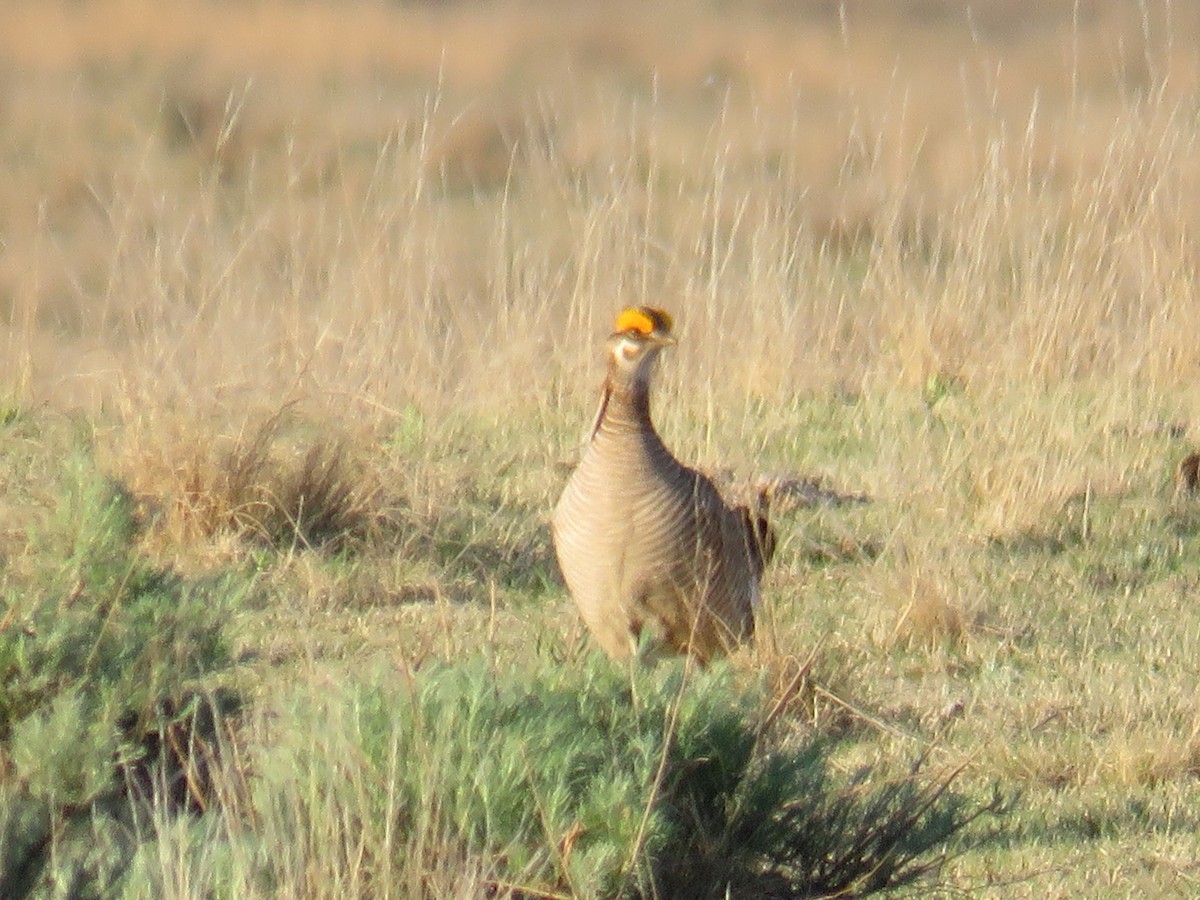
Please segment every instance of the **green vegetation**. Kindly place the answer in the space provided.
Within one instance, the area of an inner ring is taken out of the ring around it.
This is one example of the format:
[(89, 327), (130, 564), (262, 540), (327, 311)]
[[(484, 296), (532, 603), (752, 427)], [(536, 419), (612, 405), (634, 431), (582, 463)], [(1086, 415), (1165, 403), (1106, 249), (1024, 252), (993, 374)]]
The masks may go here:
[[(135, 546), (138, 530), (131, 496), (121, 486), (97, 473), (85, 451), (76, 449), (65, 459), (57, 500), (33, 538), (25, 565), (4, 566), (3, 626), (0, 630), (0, 735), (7, 774), (0, 798), (0, 895), (22, 897), (34, 887), (58, 840), (84, 829), (84, 820), (115, 802), (140, 776), (142, 766), (160, 762), (144, 759), (144, 740), (163, 726), (164, 704), (173, 709), (204, 679), (229, 666), (230, 620), (246, 593), (247, 580), (231, 575), (190, 581), (144, 560)], [(57, 870), (44, 876), (59, 887), (108, 877), (88, 861), (89, 852), (76, 859), (66, 842)]]
[[(353, 692), (343, 724), (353, 743), (330, 755), (328, 745), (304, 739), (303, 722), (328, 720), (330, 708), (303, 709), (284, 742), (262, 762), (278, 815), (294, 816), (300, 834), (327, 827), (329, 795), (375, 784), (384, 788), (360, 794), (362, 831), (344, 851), (360, 860), (371, 882), (393, 866), (413, 877), (413, 854), (441, 854), (478, 861), (487, 880), (499, 887), (584, 897), (639, 896), (799, 896), (868, 890), (905, 883), (938, 869), (942, 854), (962, 841), (958, 833), (982, 812), (922, 774), (874, 784), (866, 772), (848, 780), (829, 771), (824, 740), (764, 734), (761, 698), (736, 686), (728, 669), (688, 674), (680, 664), (630, 674), (593, 655), (578, 666), (549, 665), (497, 668), (481, 660), (419, 672), (404, 687), (375, 685)], [(363, 767), (347, 777), (346, 765)]]
[[(513, 492), (486, 490), (487, 475), (514, 445), (500, 427), (457, 445), (460, 423), (444, 433), (447, 459), (428, 459), (402, 492), (371, 491), (363, 513), (375, 526), (323, 544), (269, 540), (237, 518), (200, 542), (208, 574), (181, 575), (152, 560), (178, 525), (156, 504), (100, 474), (86, 443), (45, 415), (24, 416), (2, 472), (48, 473), (23, 546), (9, 540), (5, 573), (5, 779), (1, 798), (6, 897), (91, 888), (147, 897), (229, 892), (241, 896), (442, 896), (484, 891), (571, 896), (780, 896), (867, 891), (914, 879), (1015, 890), (1081, 883), (1071, 868), (1093, 847), (1151, 846), (1155, 855), (1130, 883), (1156, 890), (1176, 883), (1174, 860), (1192, 841), (1200, 741), (1177, 665), (1200, 648), (1200, 619), (1178, 603), (1200, 576), (1196, 499), (1173, 493), (1165, 470), (1138, 461), (1179, 454), (1174, 434), (1119, 435), (1095, 457), (1127, 473), (1124, 490), (1083, 490), (1026, 515), (1021, 528), (966, 542), (960, 536), (987, 507), (966, 493), (952, 510), (927, 512), (910, 496), (777, 505), (783, 545), (770, 577), (759, 646), (710, 671), (687, 671), (679, 662), (632, 673), (596, 657), (551, 578), (544, 534), (532, 510), (550, 500), (537, 455), (508, 465)], [(866, 397), (796, 406), (809, 454), (872, 470), (888, 452), (869, 438), (870, 423), (884, 423), (912, 448), (979, 442), (971, 391), (958, 396), (955, 417), (931, 424), (917, 391), (882, 401)], [(308, 472), (303, 426), (277, 430), (263, 477), (280, 483)], [(356, 455), (377, 484), (398, 453), (386, 433)], [(523, 560), (528, 581), (503, 582), (499, 559)], [(955, 472), (963, 463), (946, 450), (924, 455)], [(237, 462), (218, 448), (214, 465)]]

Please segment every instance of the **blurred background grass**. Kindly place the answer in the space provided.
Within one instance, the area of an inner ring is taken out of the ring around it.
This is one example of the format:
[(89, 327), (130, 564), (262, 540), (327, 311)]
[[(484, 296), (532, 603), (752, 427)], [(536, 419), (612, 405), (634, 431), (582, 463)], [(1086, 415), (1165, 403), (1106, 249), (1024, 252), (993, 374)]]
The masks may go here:
[(459, 407), (499, 375), (532, 372), (542, 396), (594, 381), (594, 338), (620, 302), (652, 300), (680, 310), (690, 362), (724, 361), (721, 383), (771, 396), (873, 379), (921, 384), (933, 373), (1062, 378), (1091, 373), (1190, 379), (1197, 357), (1190, 279), (1200, 194), (1195, 128), (1198, 12), (1194, 4), (1107, 2), (685, 3), (67, 2), (13, 1), (0, 10), (0, 158), (8, 175), (0, 184), (0, 378), (20, 396), (95, 409), (143, 397), (201, 403), (240, 392), (268, 398), (337, 392), (361, 414), (448, 398)]

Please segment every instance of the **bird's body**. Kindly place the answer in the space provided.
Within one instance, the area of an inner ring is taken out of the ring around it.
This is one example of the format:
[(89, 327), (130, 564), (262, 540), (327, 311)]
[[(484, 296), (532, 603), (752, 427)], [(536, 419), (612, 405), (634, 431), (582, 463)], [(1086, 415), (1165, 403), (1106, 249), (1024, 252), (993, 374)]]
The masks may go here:
[(709, 478), (679, 463), (656, 434), (649, 413), (649, 374), (658, 349), (671, 342), (669, 318), (655, 310), (638, 310), (649, 322), (644, 331), (623, 332), (620, 326), (610, 340), (610, 366), (597, 419), (580, 462), (564, 490), (552, 518), (553, 541), (564, 578), (584, 620), (603, 650), (615, 659), (631, 655), (647, 638), (656, 648), (688, 653), (707, 661), (752, 636), (761, 574), (772, 544), (765, 522), (744, 508), (729, 508)]

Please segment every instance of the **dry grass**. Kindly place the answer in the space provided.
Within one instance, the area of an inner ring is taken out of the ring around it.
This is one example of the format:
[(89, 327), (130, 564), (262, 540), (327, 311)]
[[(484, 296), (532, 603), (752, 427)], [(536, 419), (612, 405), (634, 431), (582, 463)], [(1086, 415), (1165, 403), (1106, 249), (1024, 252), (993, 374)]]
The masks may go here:
[[(86, 405), (237, 404), (266, 394), (278, 404), (300, 393), (365, 417), (465, 401), (517, 370), (574, 397), (593, 381), (594, 336), (619, 302), (649, 298), (681, 310), (686, 371), (720, 372), (721, 401), (749, 394), (771, 402), (822, 385), (922, 385), (938, 374), (970, 383), (1108, 377), (1154, 383), (1183, 380), (1197, 361), (1189, 240), (1197, 225), (1196, 52), (1183, 40), (1191, 10), (1161, 8), (1097, 3), (1075, 16), (1067, 2), (1043, 10), (1045, 32), (1023, 31), (999, 4), (923, 21), (915, 9), (793, 13), (752, 6), (731, 22), (701, 11), (653, 7), (634, 31), (578, 6), (547, 17), (533, 4), (408, 10), (374, 3), (202, 6), (126, 2), (76, 15), (54, 4), (9, 4), (4, 29), (9, 70), (3, 153), (14, 174), (5, 197), (6, 380), (27, 396)], [(106, 79), (78, 77), (88, 59), (104, 59), (118, 74)], [(695, 32), (688, 51), (668, 52), (679, 27)], [(554, 43), (564, 54), (524, 54), (524, 47)]]
[(169, 437), (161, 423), (151, 434), (137, 434), (136, 445), (120, 448), (120, 461), (113, 464), (142, 503), (147, 529), (155, 540), (176, 547), (228, 538), (261, 541), (277, 546), (332, 550), (363, 541), (387, 519), (387, 509), (404, 506), (403, 498), (386, 498), (377, 473), (353, 461), (348, 436), (323, 434), (290, 448), (282, 434), (286, 410), (279, 410), (231, 436), (210, 436), (193, 421)]
[[(765, 670), (782, 718), (844, 740), (843, 766), (927, 752), (981, 785), (994, 777), (1028, 791), (1009, 846), (959, 861), (954, 882), (1001, 896), (1164, 895), (1195, 884), (1196, 706), (1193, 694), (1200, 521), (1185, 458), (1197, 448), (1200, 294), (1200, 10), (1182, 2), (892, 3), (591, 4), (314, 2), (12, 2), (0, 9), (0, 275), (0, 544), (7, 566), (19, 566), (62, 447), (84, 440), (143, 503), (143, 550), (188, 569), (244, 565), (259, 572), (268, 600), (246, 626), (256, 678), (317, 691), (375, 653), (405, 666), (481, 653), (508, 659), (536, 652), (571, 665), (587, 647), (557, 583), (543, 523), (595, 400), (601, 339), (621, 303), (652, 302), (677, 312), (682, 343), (664, 360), (655, 416), (679, 455), (711, 471), (804, 478), (871, 502), (782, 508), (780, 550), (768, 578), (762, 642), (740, 660), (745, 675)], [(348, 842), (332, 818), (310, 835), (330, 896), (363, 889)], [(439, 886), (487, 879), (428, 846)]]

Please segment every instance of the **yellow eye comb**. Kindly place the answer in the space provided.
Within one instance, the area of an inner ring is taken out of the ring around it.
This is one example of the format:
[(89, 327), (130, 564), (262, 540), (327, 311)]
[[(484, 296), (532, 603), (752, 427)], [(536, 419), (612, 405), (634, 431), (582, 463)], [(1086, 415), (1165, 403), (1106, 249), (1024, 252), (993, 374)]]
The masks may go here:
[(630, 307), (622, 311), (617, 317), (615, 327), (615, 332), (635, 331), (643, 335), (649, 335), (655, 331), (670, 334), (673, 327), (672, 317), (662, 309), (651, 307)]

